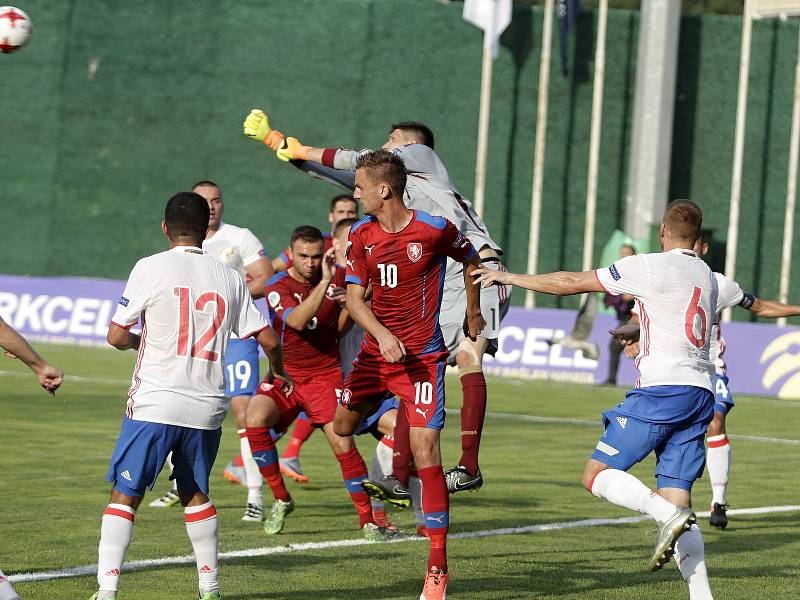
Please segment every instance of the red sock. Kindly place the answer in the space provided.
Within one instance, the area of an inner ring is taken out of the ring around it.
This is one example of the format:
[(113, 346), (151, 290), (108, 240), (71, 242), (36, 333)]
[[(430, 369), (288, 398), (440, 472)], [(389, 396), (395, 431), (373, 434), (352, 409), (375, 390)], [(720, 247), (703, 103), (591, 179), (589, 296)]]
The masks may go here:
[(314, 431), (314, 428), (310, 420), (306, 417), (298, 417), (292, 430), (288, 444), (282, 455), (283, 458), (295, 458), (299, 456), (302, 445), (307, 441)]
[(356, 448), (353, 448), (347, 452), (341, 454), (337, 454), (336, 457), (339, 462), (345, 485), (359, 514), (360, 523), (359, 527), (363, 527), (367, 523), (374, 523), (370, 499), (362, 489), (361, 483), (367, 476), (367, 469), (363, 459)]
[(462, 454), (459, 464), (467, 469), (472, 475), (476, 474), (478, 467), (478, 457), (481, 435), (485, 416), (487, 401), (487, 389), (483, 372), (476, 372), (462, 375), (460, 379), (463, 395), (463, 404), (461, 412), (461, 434)]
[(252, 454), (261, 474), (270, 487), (275, 498), (286, 502), (290, 501), (290, 496), (284, 484), (279, 468), (277, 452), (273, 440), (266, 427), (248, 427), (246, 431)]
[(443, 571), (447, 572), (446, 539), (449, 527), (449, 497), (443, 471), (440, 464), (435, 466), (419, 469), (418, 473), (422, 483), (423, 490), (422, 499), (425, 524), (430, 542), (430, 551), (428, 565), (428, 571), (435, 567)]
[(397, 415), (394, 431), (393, 462), (393, 474), (400, 482), (403, 486), (408, 487), (409, 475), (413, 459), (410, 447), (410, 430), (404, 406), (401, 405)]

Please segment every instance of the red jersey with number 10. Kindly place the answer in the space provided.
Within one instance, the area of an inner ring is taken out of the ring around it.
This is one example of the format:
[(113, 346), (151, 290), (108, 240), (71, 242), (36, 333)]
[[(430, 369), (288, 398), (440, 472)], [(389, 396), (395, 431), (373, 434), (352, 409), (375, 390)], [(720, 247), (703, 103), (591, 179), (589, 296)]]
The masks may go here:
[[(386, 233), (375, 217), (366, 217), (352, 226), (349, 236), (346, 283), (366, 287), (371, 282), (373, 291), (371, 308), (378, 321), (402, 342), (408, 354), (416, 356), (445, 351), (439, 323), (439, 316), (447, 257), (463, 263), (476, 255), (476, 251), (468, 239), (447, 219), (417, 210), (412, 210), (412, 219), (404, 229), (396, 233)], [(380, 356), (379, 346), (373, 336), (367, 333), (363, 348)]]

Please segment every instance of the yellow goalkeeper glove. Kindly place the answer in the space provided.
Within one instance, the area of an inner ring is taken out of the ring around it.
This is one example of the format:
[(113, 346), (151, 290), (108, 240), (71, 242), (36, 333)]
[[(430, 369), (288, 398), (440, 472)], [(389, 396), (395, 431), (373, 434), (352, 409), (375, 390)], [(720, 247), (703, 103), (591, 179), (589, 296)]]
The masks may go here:
[(244, 135), (258, 141), (262, 142), (273, 150), (277, 150), (284, 137), (282, 133), (276, 130), (270, 128), (268, 116), (261, 109), (252, 109), (243, 122), (243, 131)]
[(307, 160), (307, 155), (309, 147), (302, 145), (295, 137), (284, 137), (276, 150), (276, 154), (279, 159), (285, 161), (289, 161), (294, 159), (301, 160)]

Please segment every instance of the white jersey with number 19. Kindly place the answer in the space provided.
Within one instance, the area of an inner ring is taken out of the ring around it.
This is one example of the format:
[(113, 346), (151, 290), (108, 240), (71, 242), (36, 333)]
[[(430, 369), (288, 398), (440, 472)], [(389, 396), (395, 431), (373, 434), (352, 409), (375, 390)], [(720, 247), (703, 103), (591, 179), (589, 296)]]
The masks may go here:
[(709, 267), (692, 250), (674, 249), (667, 252), (636, 255), (623, 258), (610, 266), (595, 271), (599, 282), (611, 295), (629, 294), (634, 296), (640, 320), (640, 352), (635, 361), (641, 375), (636, 387), (665, 385), (689, 385), (707, 389), (713, 393), (715, 373), (709, 354), (711, 326), (715, 321), (718, 304), (718, 292), (717, 281)]
[(194, 247), (181, 246), (139, 260), (132, 271), (111, 322), (127, 329), (141, 320), (141, 343), (129, 393), (126, 414), (131, 419), (202, 429), (218, 429), (228, 409), (228, 400), (225, 396), (222, 361), (231, 332), (242, 338), (256, 334), (269, 325), (254, 304), (243, 278), (215, 258)]

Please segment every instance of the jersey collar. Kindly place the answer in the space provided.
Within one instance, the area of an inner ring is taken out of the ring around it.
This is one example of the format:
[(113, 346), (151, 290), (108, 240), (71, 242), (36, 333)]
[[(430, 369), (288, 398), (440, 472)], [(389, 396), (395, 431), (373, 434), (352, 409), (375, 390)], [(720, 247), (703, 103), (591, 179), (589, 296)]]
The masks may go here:
[(670, 253), (681, 254), (697, 258), (697, 255), (693, 250), (689, 249), (677, 248), (675, 248), (667, 252)]
[(202, 248), (190, 246), (176, 246), (170, 250), (177, 253), (194, 254), (204, 254), (206, 253)]

